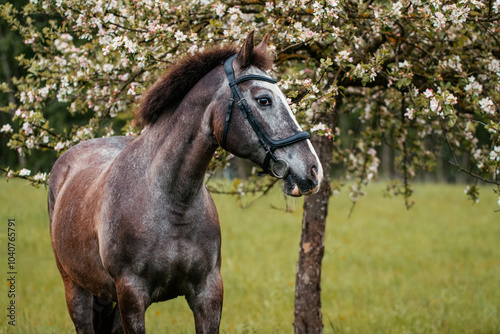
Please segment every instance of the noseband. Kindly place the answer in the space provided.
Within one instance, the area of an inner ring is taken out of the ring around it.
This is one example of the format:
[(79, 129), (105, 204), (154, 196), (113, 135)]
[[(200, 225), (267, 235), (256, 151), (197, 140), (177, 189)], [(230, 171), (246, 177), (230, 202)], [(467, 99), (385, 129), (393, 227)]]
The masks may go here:
[(251, 80), (259, 80), (277, 84), (276, 80), (269, 77), (251, 74), (240, 77), (236, 79), (232, 64), (237, 55), (233, 55), (224, 62), (224, 69), (229, 82), (231, 93), (226, 116), (223, 137), (222, 147), (226, 148), (226, 140), (229, 123), (233, 107), (235, 101), (257, 136), (261, 145), (264, 149), (266, 153), (263, 167), (264, 173), (268, 173), (277, 178), (284, 178), (288, 175), (290, 168), (289, 163), (283, 159), (277, 158), (274, 152), (277, 148), (284, 147), (310, 138), (310, 135), (306, 130), (281, 140), (275, 140), (269, 137), (255, 117), (238, 87), (240, 83)]

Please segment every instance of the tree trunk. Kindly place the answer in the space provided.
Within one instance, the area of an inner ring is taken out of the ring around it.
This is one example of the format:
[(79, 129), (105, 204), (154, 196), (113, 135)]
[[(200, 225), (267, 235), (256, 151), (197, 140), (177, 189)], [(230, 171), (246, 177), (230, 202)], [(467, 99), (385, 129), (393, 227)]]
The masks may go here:
[[(324, 238), (329, 199), (331, 191), (330, 182), (330, 173), (332, 162), (333, 139), (323, 136), (313, 135), (311, 140), (323, 167), (324, 176), (319, 193), (305, 197), (302, 231), (296, 277), (294, 330), (296, 334), (322, 333), (323, 327), (321, 307), (321, 265), (324, 252)], [(330, 121), (324, 123), (334, 128), (337, 122), (336, 113), (337, 109), (333, 107), (333, 112), (324, 113), (323, 117), (328, 117)]]

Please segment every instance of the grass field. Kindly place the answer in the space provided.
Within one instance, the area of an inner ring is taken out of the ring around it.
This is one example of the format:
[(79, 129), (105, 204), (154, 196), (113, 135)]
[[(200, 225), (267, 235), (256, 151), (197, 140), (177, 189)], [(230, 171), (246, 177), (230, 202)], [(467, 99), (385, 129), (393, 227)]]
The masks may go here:
[[(382, 197), (383, 183), (368, 187), (368, 195), (358, 203), (351, 218), (346, 217), (351, 206), (346, 193), (332, 199), (329, 210), (323, 267), (322, 296), (325, 333), (500, 333), (500, 212), (495, 213), (497, 197), (484, 187), (480, 203), (473, 205), (463, 195), (464, 186), (434, 185), (416, 185), (414, 199), (417, 204), (407, 212), (400, 198), (388, 199)], [(215, 196), (221, 220), (223, 240), (223, 272), (225, 291), (221, 333), (292, 333), (295, 274), (302, 215), (302, 199), (294, 200), (295, 213), (288, 213), (272, 209), (271, 204), (283, 207), (283, 197), (278, 191), (253, 204), (249, 209), (240, 209), (232, 197)], [(46, 190), (32, 188), (19, 181), (6, 182), (0, 178), (0, 265), (3, 282), (0, 286), (0, 333), (73, 333), (73, 326), (66, 310), (62, 282), (57, 271), (51, 250), (46, 209)], [(183, 298), (152, 305), (147, 312), (147, 329), (149, 333), (194, 333), (194, 326), (191, 312)], [(16, 328), (7, 325), (8, 290), (7, 231), (8, 218), (14, 218), (16, 223)]]

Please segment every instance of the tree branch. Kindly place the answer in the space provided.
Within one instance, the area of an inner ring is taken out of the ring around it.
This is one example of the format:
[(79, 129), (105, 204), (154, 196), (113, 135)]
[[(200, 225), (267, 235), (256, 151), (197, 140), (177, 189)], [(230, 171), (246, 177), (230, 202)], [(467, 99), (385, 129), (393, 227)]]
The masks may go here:
[(493, 184), (500, 186), (500, 182), (498, 181), (487, 179), (479, 175), (467, 170), (460, 166), (458, 162), (457, 158), (450, 142), (448, 138), (446, 129), (441, 125), (441, 127), (444, 132), (444, 134), (445, 140), (450, 151), (452, 155), (453, 161), (448, 161), (450, 164), (458, 168), (459, 171), (464, 173), (472, 177), (482, 181), (486, 183)]

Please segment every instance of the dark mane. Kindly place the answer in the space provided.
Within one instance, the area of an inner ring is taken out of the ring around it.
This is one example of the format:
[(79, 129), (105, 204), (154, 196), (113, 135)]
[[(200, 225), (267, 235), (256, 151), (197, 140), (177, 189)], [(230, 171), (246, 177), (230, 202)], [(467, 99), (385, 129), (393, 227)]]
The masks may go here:
[[(166, 111), (168, 107), (178, 102), (193, 88), (196, 83), (217, 66), (222, 65), (225, 60), (231, 56), (238, 53), (238, 49), (235, 45), (221, 47), (215, 47), (187, 56), (171, 66), (167, 73), (160, 78), (153, 86), (146, 91), (141, 101), (140, 107), (134, 111), (136, 121), (140, 124), (145, 125), (152, 123), (155, 117)], [(269, 52), (264, 52), (258, 48), (254, 48), (251, 60), (251, 64), (263, 69), (268, 69), (272, 66), (273, 58)]]

